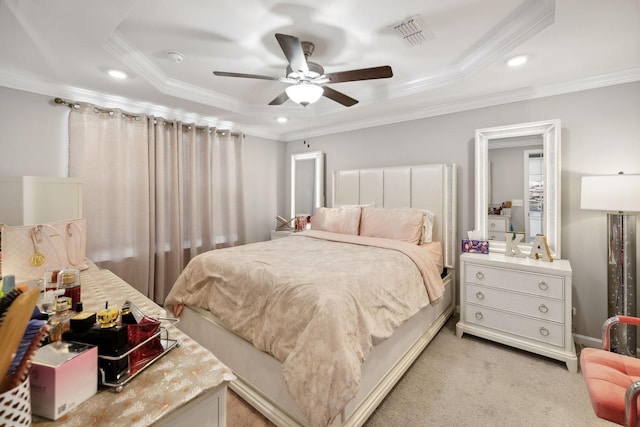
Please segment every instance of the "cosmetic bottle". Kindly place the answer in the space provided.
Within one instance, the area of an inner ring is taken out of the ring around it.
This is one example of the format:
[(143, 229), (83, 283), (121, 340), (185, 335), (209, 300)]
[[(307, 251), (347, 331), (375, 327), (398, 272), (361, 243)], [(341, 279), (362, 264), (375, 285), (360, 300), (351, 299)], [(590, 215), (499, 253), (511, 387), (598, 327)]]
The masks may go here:
[(58, 296), (55, 303), (55, 313), (49, 317), (48, 323), (50, 327), (49, 332), (49, 342), (57, 342), (62, 340), (64, 333), (70, 330), (70, 319), (75, 313), (70, 310), (71, 307), (69, 298), (64, 296)]
[[(78, 315), (77, 320), (78, 328), (65, 332), (63, 336), (64, 341), (80, 342), (98, 346), (98, 355), (109, 357), (109, 359), (102, 357), (98, 359), (98, 365), (105, 382), (118, 382), (127, 377), (129, 370), (129, 357), (120, 357), (129, 351), (127, 325), (118, 324), (119, 312), (117, 308), (106, 308), (95, 314), (95, 313)], [(88, 321), (86, 315), (92, 321), (97, 318), (98, 322), (84, 331)]]
[(71, 306), (74, 307), (81, 301), (81, 294), (80, 277), (78, 269), (63, 269), (58, 273), (57, 278), (58, 288), (64, 289), (64, 295), (71, 298)]

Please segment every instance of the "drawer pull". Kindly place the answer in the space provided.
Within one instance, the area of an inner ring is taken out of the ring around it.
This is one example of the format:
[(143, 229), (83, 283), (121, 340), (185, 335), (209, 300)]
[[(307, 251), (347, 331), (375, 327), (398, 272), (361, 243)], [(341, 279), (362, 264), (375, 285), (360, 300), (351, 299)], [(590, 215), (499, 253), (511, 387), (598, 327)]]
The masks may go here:
[(541, 304), (539, 307), (539, 311), (542, 313), (547, 313), (549, 312), (549, 308), (544, 304)]
[(483, 319), (483, 314), (480, 312), (476, 312), (475, 315), (476, 319), (481, 320)]
[(539, 329), (539, 333), (543, 336), (547, 337), (550, 333), (548, 329), (544, 327), (542, 327)]
[(481, 292), (479, 290), (476, 294), (476, 298), (479, 300), (483, 300), (484, 298), (484, 294)]
[(545, 291), (549, 289), (549, 285), (547, 284), (543, 281), (541, 282), (540, 282), (538, 286), (539, 286), (540, 289)]
[(484, 279), (484, 274), (482, 272), (478, 271), (475, 275), (477, 279), (481, 280)]
[(494, 228), (496, 228), (496, 224), (495, 223), (491, 223), (491, 227)]

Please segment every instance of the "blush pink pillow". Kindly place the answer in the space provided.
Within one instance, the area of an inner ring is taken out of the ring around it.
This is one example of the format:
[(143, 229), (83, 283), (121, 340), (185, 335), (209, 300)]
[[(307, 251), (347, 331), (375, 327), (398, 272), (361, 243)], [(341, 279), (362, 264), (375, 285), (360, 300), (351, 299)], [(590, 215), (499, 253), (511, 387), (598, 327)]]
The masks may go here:
[(357, 235), (359, 231), (361, 207), (329, 208), (321, 207), (316, 209), (311, 224), (311, 230), (326, 231), (335, 233)]
[(423, 232), (424, 212), (417, 209), (389, 209), (365, 207), (362, 211), (360, 226), (360, 235), (364, 236), (373, 237), (385, 238), (404, 241), (415, 244), (420, 244), (422, 239)]

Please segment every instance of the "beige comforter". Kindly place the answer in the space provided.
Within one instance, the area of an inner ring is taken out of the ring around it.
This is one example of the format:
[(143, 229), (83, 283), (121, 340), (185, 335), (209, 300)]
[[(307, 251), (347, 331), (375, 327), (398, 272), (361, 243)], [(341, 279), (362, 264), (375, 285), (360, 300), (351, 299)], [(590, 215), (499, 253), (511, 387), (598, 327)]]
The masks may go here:
[(439, 274), (442, 268), (429, 253), (440, 253), (435, 258), (442, 260), (439, 243), (418, 246), (393, 240), (344, 235), (315, 231), (308, 231), (285, 238), (208, 252), (194, 258), (176, 281), (165, 303), (178, 316), (184, 304), (208, 309), (229, 328), (261, 350), (269, 353), (282, 362), (284, 377), (289, 393), (312, 426), (327, 426), (355, 394), (359, 386), (361, 365), (373, 345), (389, 337), (393, 330), (425, 306), (441, 299), (444, 286)]

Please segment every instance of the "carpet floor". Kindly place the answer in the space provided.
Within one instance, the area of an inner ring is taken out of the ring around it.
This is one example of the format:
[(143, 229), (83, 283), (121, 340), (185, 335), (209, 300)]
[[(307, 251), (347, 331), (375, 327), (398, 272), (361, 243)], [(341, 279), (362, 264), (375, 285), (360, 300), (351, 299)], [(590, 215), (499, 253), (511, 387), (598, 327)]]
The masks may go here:
[[(462, 340), (455, 337), (455, 323), (457, 319), (451, 318), (367, 421), (365, 427), (480, 426), (563, 426), (614, 426), (614, 424), (596, 417), (593, 412), (582, 375), (570, 373), (564, 363), (464, 334)], [(227, 422), (229, 427), (270, 427), (274, 425), (231, 391), (228, 391)]]

